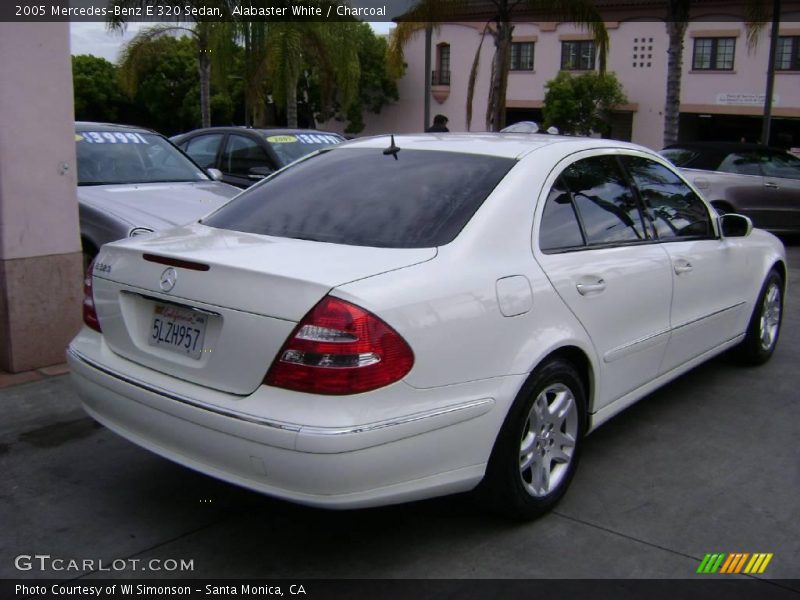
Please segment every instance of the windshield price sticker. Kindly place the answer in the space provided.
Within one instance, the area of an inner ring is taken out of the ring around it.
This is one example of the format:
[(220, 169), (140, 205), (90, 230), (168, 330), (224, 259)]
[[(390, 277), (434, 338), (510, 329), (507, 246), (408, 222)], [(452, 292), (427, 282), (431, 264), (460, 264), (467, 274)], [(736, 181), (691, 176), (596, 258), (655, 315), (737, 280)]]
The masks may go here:
[(96, 144), (101, 144), (108, 143), (113, 144), (117, 143), (126, 144), (130, 143), (135, 144), (149, 144), (146, 138), (139, 133), (117, 132), (97, 132), (92, 131), (88, 132), (81, 132), (81, 134), (76, 134), (75, 140)]
[(310, 144), (336, 144), (340, 142), (338, 138), (329, 135), (311, 134), (300, 134), (296, 136), (301, 143)]

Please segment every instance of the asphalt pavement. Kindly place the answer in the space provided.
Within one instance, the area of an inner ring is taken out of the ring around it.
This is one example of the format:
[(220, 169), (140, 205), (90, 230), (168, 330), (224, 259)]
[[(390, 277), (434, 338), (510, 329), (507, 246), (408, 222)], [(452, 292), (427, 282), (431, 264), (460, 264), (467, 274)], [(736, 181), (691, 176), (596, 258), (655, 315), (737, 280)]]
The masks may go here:
[[(334, 512), (296, 506), (229, 485), (179, 466), (135, 446), (98, 425), (83, 413), (67, 375), (0, 389), (0, 578), (84, 577), (411, 578), (693, 578), (706, 553), (773, 553), (770, 564), (759, 580), (800, 580), (800, 293), (800, 245), (789, 246), (790, 281), (780, 342), (772, 361), (760, 368), (741, 368), (720, 357), (700, 367), (626, 410), (587, 439), (580, 468), (566, 497), (551, 514), (527, 524), (512, 523), (481, 512), (467, 497), (459, 496), (369, 510)], [(27, 566), (15, 557), (39, 555), (68, 560), (94, 560), (87, 570), (69, 571)], [(153, 558), (172, 568), (171, 561), (191, 561), (192, 570), (140, 570)], [(121, 571), (101, 571), (96, 567), (129, 560)]]

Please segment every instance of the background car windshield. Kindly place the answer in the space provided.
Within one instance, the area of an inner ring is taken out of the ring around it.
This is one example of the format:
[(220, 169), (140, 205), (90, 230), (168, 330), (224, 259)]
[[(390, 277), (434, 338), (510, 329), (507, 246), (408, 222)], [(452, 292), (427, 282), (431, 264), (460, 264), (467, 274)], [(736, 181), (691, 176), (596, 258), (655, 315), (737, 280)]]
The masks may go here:
[(406, 149), (386, 156), (382, 149), (345, 148), (311, 157), (247, 191), (204, 221), (207, 225), (238, 231), (351, 245), (396, 248), (419, 248), (439, 246), (452, 241), (499, 182), (515, 163), (514, 159), (457, 153)]
[(341, 143), (345, 140), (337, 135), (327, 134), (276, 134), (272, 135), (266, 135), (266, 139), (283, 166), (292, 162), (317, 150)]
[(134, 132), (83, 131), (75, 134), (78, 169), (78, 185), (89, 185), (137, 183), (207, 181), (208, 177), (201, 172), (199, 168), (162, 137), (154, 134)]

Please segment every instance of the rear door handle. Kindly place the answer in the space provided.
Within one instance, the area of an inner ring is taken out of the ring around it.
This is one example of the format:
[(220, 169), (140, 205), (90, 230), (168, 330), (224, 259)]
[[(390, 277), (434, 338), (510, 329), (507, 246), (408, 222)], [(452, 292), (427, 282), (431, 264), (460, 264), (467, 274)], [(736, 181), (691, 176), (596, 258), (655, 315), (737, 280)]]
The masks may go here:
[(584, 283), (580, 283), (576, 284), (577, 291), (582, 295), (586, 295), (592, 293), (598, 293), (604, 291), (606, 287), (606, 282), (602, 279), (598, 279), (596, 283), (590, 284)]
[(777, 190), (781, 188), (778, 184), (771, 182), (766, 182), (764, 185), (765, 188)]
[(693, 267), (691, 263), (687, 261), (682, 261), (674, 263), (674, 271), (676, 274), (680, 274), (689, 272), (693, 270)]

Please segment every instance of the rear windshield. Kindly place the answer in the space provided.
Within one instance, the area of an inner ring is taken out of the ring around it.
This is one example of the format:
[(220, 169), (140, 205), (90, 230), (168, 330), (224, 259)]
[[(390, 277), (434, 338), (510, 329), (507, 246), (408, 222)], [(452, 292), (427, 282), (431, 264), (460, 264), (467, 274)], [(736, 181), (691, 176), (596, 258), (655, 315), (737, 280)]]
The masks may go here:
[(251, 233), (328, 242), (349, 245), (391, 248), (424, 248), (447, 244), (455, 238), (489, 194), (515, 163), (513, 159), (471, 154), (404, 149), (393, 155), (385, 155), (381, 149), (342, 148), (314, 156), (279, 173), (263, 183), (247, 190), (203, 222), (209, 226)]

